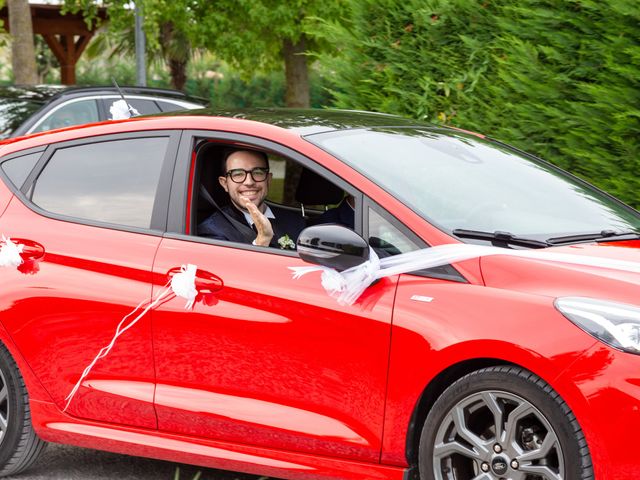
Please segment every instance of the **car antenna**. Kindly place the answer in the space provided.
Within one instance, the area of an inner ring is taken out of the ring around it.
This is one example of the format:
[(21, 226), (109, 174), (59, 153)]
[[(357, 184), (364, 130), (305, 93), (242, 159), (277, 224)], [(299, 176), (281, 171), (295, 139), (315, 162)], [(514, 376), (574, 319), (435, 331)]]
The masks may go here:
[(132, 117), (140, 115), (140, 113), (136, 110), (127, 102), (125, 97), (116, 80), (115, 77), (112, 77), (113, 84), (120, 95), (122, 99), (125, 103), (127, 107), (127, 109), (130, 115), (130, 117)]

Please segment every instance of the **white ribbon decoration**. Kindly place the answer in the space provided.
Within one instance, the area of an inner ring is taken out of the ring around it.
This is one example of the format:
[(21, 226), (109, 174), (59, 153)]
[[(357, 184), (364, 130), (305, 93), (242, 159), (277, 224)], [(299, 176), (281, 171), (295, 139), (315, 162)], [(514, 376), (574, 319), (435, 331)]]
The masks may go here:
[(352, 305), (372, 282), (381, 278), (445, 265), (471, 259), (495, 255), (503, 255), (545, 261), (612, 269), (640, 273), (640, 263), (628, 261), (537, 250), (514, 250), (495, 247), (464, 244), (447, 244), (380, 259), (370, 248), (370, 259), (359, 265), (341, 272), (323, 266), (289, 267), (293, 272), (293, 278), (297, 279), (308, 273), (322, 271), (321, 280), (322, 285), (330, 296), (336, 298), (340, 305)]
[(0, 267), (17, 267), (21, 265), (23, 261), (20, 255), (22, 252), (24, 247), (23, 245), (14, 243), (11, 239), (2, 235), (2, 241), (0, 245)]
[(183, 265), (180, 272), (174, 275), (171, 280), (171, 288), (176, 296), (177, 296), (187, 299), (187, 304), (185, 305), (185, 309), (192, 309), (198, 292), (195, 286), (195, 278), (197, 269), (196, 265), (188, 264), (186, 267)]
[(90, 364), (85, 368), (82, 374), (70, 393), (65, 399), (66, 403), (63, 412), (67, 410), (70, 404), (81, 385), (97, 362), (108, 355), (119, 337), (136, 324), (143, 316), (171, 294), (186, 299), (187, 303), (184, 309), (191, 309), (194, 303), (198, 292), (195, 286), (195, 276), (197, 268), (195, 265), (189, 264), (186, 266), (182, 266), (180, 272), (173, 276), (168, 287), (157, 295), (155, 299), (147, 305), (141, 313), (128, 323), (126, 321), (130, 317), (144, 305), (148, 300), (141, 302), (132, 312), (127, 315), (119, 322), (114, 335), (108, 345), (102, 348), (94, 358)]
[(113, 103), (110, 108), (111, 120), (121, 120), (130, 118), (134, 115), (140, 115), (138, 111), (127, 103), (126, 101), (121, 99), (114, 102)]

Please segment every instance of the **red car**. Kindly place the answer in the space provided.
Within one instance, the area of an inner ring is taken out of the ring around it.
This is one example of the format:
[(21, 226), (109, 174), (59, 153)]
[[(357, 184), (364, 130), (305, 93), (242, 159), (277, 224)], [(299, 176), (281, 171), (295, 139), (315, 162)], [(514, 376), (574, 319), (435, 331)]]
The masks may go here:
[[(193, 112), (76, 127), (0, 143), (0, 271), (0, 473), (7, 476), (28, 468), (49, 441), (289, 479), (573, 480), (577, 479), (636, 480), (640, 475), (636, 436), (640, 428), (640, 214), (599, 190), (545, 162), (480, 135), (380, 114), (330, 111), (258, 110), (217, 115)], [(219, 183), (224, 152), (230, 149), (250, 149), (268, 156), (271, 177), (270, 199), (314, 226), (325, 209), (350, 197), (353, 229), (319, 224), (303, 231), (297, 243), (304, 258), (341, 269), (367, 259), (358, 243), (371, 244), (382, 259), (443, 245), (484, 245), (497, 247), (505, 254), (483, 255), (426, 269), (388, 276), (372, 283), (352, 305), (337, 302), (321, 285), (319, 273), (294, 279), (290, 268), (310, 265), (294, 251), (200, 236), (198, 226), (228, 200)], [(183, 265), (197, 265), (195, 305), (186, 310), (184, 299), (169, 297), (150, 305)], [(119, 324), (142, 305), (150, 306), (103, 354)], [(9, 262), (11, 250), (19, 251), (19, 262)]]

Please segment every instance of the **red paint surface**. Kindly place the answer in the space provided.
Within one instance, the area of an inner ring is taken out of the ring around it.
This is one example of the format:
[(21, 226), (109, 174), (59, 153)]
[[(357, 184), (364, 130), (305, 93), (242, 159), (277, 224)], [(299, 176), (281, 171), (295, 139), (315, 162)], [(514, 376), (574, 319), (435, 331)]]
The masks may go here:
[(165, 303), (153, 312), (154, 347), (158, 380), (156, 399), (159, 426), (161, 430), (259, 446), (363, 460), (376, 461), (380, 450), (392, 307), (395, 290), (395, 279), (387, 279), (374, 286), (354, 307), (342, 307), (317, 288), (318, 278), (311, 275), (294, 281), (287, 267), (304, 265), (298, 258), (235, 249), (196, 242), (164, 239), (158, 253), (153, 271), (160, 277), (175, 266), (189, 262), (221, 278), (225, 285), (217, 292), (200, 297), (192, 312), (184, 311), (184, 300), (177, 298)]

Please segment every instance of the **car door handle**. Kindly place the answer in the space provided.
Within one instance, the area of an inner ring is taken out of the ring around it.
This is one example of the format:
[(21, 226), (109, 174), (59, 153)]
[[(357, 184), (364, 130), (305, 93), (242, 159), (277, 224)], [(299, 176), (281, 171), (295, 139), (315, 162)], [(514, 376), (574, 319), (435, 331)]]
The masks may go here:
[[(204, 270), (198, 269), (197, 268), (195, 278), (195, 287), (199, 293), (214, 293), (221, 290), (224, 285), (224, 283), (221, 278), (214, 274)], [(176, 274), (182, 272), (182, 267), (174, 267), (167, 272), (167, 277), (169, 281)]]
[(25, 260), (34, 260), (32, 261), (40, 260), (44, 256), (45, 252), (44, 246), (37, 242), (31, 240), (25, 239), (12, 238), (12, 241), (23, 246), (22, 253), (21, 251), (20, 256)]

